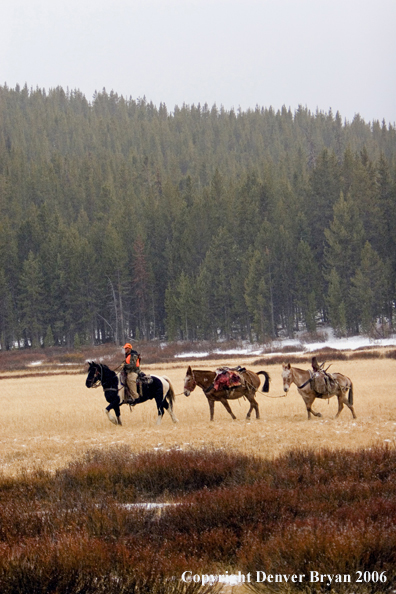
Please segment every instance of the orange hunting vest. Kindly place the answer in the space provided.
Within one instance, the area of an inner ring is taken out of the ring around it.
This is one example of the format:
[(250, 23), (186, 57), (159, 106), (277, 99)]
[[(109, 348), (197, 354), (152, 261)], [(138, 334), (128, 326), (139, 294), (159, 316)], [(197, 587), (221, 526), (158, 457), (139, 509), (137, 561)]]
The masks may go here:
[[(125, 360), (126, 364), (130, 364), (131, 362), (131, 357), (133, 353), (130, 353), (126, 358)], [(138, 356), (136, 362), (136, 367), (140, 367), (140, 361)]]

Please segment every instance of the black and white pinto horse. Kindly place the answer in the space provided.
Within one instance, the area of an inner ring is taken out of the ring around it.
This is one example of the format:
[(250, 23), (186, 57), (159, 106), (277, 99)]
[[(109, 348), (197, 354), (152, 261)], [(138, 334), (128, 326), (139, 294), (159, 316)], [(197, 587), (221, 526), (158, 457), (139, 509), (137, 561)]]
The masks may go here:
[[(142, 383), (139, 389), (140, 397), (132, 402), (126, 399), (126, 393), (120, 377), (121, 373), (117, 374), (104, 364), (93, 362), (88, 362), (89, 368), (85, 386), (89, 388), (102, 386), (104, 391), (105, 398), (109, 404), (105, 410), (110, 421), (115, 424), (121, 425), (120, 410), (120, 406), (126, 403), (134, 406), (155, 398), (158, 412), (157, 424), (160, 424), (166, 410), (168, 411), (174, 423), (178, 422), (173, 412), (173, 406), (175, 398), (175, 394), (169, 378), (162, 376), (150, 375), (151, 379), (150, 383)], [(113, 409), (115, 417), (110, 413)]]

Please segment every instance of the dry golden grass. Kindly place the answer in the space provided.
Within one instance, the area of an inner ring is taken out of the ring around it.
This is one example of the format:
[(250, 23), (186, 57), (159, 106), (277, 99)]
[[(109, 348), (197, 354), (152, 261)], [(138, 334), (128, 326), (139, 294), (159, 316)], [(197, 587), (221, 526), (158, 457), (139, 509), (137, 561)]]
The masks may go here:
[[(38, 468), (53, 470), (63, 467), (92, 448), (107, 448), (127, 444), (136, 452), (156, 449), (224, 448), (271, 458), (296, 447), (309, 448), (339, 448), (358, 449), (386, 443), (393, 448), (396, 443), (396, 417), (395, 360), (390, 359), (335, 361), (330, 369), (348, 375), (354, 383), (355, 409), (358, 418), (354, 420), (346, 406), (338, 420), (334, 420), (338, 402), (334, 396), (329, 402), (316, 400), (314, 408), (324, 416), (308, 421), (304, 403), (293, 385), (287, 397), (273, 398), (283, 395), (280, 364), (265, 367), (272, 379), (269, 397), (260, 392), (257, 396), (260, 406), (261, 420), (244, 421), (249, 404), (243, 399), (229, 403), (239, 420), (233, 421), (220, 403), (215, 404), (215, 422), (209, 422), (209, 406), (203, 393), (198, 387), (187, 399), (183, 394), (176, 397), (175, 412), (180, 422), (175, 426), (167, 413), (160, 427), (156, 425), (156, 408), (154, 400), (135, 407), (132, 412), (125, 406), (121, 408), (123, 427), (111, 425), (104, 413), (106, 403), (102, 389), (86, 389), (84, 375), (30, 377), (0, 380), (0, 419), (1, 470), (6, 474), (13, 475)], [(182, 392), (187, 363), (174, 363), (161, 366), (146, 366), (143, 371), (167, 375), (171, 380), (177, 395)], [(228, 362), (224, 360), (206, 362), (193, 360), (191, 364), (196, 369), (213, 369)], [(256, 371), (264, 368), (252, 365), (241, 357), (240, 363)]]

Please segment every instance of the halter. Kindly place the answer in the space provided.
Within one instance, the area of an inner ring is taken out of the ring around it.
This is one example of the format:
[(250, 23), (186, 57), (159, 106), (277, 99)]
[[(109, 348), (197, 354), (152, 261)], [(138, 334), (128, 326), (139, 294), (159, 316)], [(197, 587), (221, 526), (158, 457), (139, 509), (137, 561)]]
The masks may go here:
[[(190, 389), (189, 390), (190, 392), (194, 390), (195, 389), (197, 385), (196, 381), (194, 377), (194, 371), (192, 371), (192, 375), (191, 376), (187, 376), (185, 379), (184, 385), (184, 389)], [(191, 389), (187, 388), (186, 387), (187, 380), (188, 381), (190, 381), (190, 377), (193, 383), (193, 387)]]
[[(103, 374), (103, 368), (101, 364), (100, 363), (96, 363), (95, 366), (94, 380), (92, 384), (91, 388), (97, 388), (101, 386), (102, 386)], [(97, 368), (100, 368), (100, 378), (96, 379), (95, 379), (99, 373), (99, 369)]]
[[(187, 377), (193, 382), (193, 386), (189, 389), (187, 388), (190, 391), (188, 392), (192, 392), (197, 386), (198, 385), (195, 379), (194, 372), (192, 369), (192, 374), (191, 376), (187, 376), (185, 381), (184, 385), (184, 389), (186, 389), (186, 387)], [(210, 392), (213, 388), (213, 383), (206, 388), (201, 387), (205, 395)]]

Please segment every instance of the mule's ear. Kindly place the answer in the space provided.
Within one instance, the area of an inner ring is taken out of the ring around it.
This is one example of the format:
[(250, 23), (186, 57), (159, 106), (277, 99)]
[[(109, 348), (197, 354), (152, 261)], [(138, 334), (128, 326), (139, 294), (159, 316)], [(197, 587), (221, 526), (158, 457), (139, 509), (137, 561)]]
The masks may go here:
[(189, 364), (187, 371), (187, 375), (191, 375), (192, 374), (192, 370), (190, 365)]
[(287, 369), (290, 369), (291, 367), (290, 363), (287, 363)]

